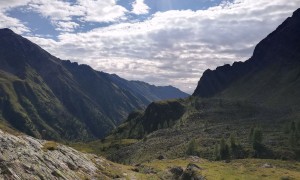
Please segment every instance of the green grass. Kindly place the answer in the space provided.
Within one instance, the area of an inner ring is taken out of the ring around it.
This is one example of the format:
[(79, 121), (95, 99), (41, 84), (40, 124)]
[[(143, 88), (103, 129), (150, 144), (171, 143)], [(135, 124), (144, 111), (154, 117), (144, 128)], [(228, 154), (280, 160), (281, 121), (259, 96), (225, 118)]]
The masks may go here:
[[(136, 167), (123, 165), (118, 164), (109, 162), (110, 165), (106, 169), (100, 168), (101, 173), (113, 178), (120, 177), (127, 179), (150, 180), (166, 180), (173, 176), (169, 171), (169, 169), (175, 166), (179, 166), (185, 169), (189, 163), (193, 163), (203, 168), (197, 172), (206, 178), (206, 179), (211, 180), (264, 180), (300, 179), (300, 163), (291, 161), (272, 160), (266, 159), (251, 159), (235, 160), (228, 163), (221, 161), (211, 161), (203, 159), (188, 158), (184, 159), (162, 160), (156, 160), (145, 163), (143, 163)], [(154, 173), (148, 173), (142, 170), (145, 169), (152, 169)], [(266, 163), (272, 166), (268, 168), (263, 167)], [(137, 172), (133, 169), (139, 169), (139, 172)]]
[[(199, 170), (199, 173), (206, 177), (209, 180), (233, 180), (237, 179), (242, 180), (255, 180), (262, 179), (275, 180), (287, 178), (292, 179), (300, 179), (300, 162), (282, 161), (278, 160), (256, 159), (251, 159), (235, 160), (228, 163), (223, 162), (219, 161), (210, 161), (201, 159), (197, 162), (193, 162), (203, 169), (204, 170)], [(188, 163), (192, 162), (190, 159), (177, 159), (173, 160), (164, 160), (162, 161), (156, 160), (148, 163), (142, 164), (153, 168), (158, 172), (158, 176), (171, 167), (180, 166), (185, 169)], [(263, 165), (267, 163), (273, 167), (269, 168), (264, 168)]]
[(10, 134), (17, 135), (15, 136), (22, 134), (22, 133), (11, 127), (8, 123), (1, 119), (0, 120), (0, 128), (1, 130)]
[[(163, 154), (169, 158), (178, 158), (185, 157), (188, 143), (191, 139), (195, 139), (197, 144), (198, 156), (208, 159), (214, 159), (214, 148), (216, 143), (219, 143), (222, 136), (228, 141), (230, 134), (235, 135), (237, 144), (240, 144), (243, 150), (242, 154), (242, 158), (250, 158), (255, 156), (251, 141), (249, 139), (249, 134), (252, 127), (261, 127), (263, 130), (263, 139), (262, 143), (268, 151), (259, 157), (279, 159), (289, 159), (291, 160), (299, 158), (299, 153), (290, 147), (289, 137), (289, 133), (285, 133), (284, 127), (289, 127), (291, 120), (299, 121), (293, 112), (288, 114), (284, 111), (275, 108), (258, 105), (250, 101), (244, 101), (225, 99), (207, 99), (191, 97), (181, 104), (185, 104), (185, 112), (181, 117), (174, 121), (175, 124), (171, 127), (162, 129), (149, 134), (147, 134), (147, 138), (125, 148), (121, 148), (109, 158), (118, 162), (129, 163), (139, 163), (154, 159)], [(122, 133), (115, 132), (109, 137), (116, 138), (120, 137)], [(138, 121), (143, 121), (142, 117), (135, 120)], [(296, 146), (300, 148), (300, 140)], [(127, 121), (127, 126), (131, 126)]]
[(123, 139), (119, 140), (111, 139), (108, 138), (104, 140), (99, 140), (88, 142), (84, 143), (86, 142), (67, 143), (67, 145), (68, 145), (79, 151), (87, 153), (92, 153), (97, 155), (106, 156), (112, 153), (116, 150), (120, 149), (122, 147), (128, 146), (133, 144), (137, 142), (139, 140), (133, 139)]
[(58, 143), (57, 143), (53, 141), (46, 141), (43, 145), (42, 150), (45, 151), (49, 151), (47, 150), (52, 151), (59, 149), (58, 148)]

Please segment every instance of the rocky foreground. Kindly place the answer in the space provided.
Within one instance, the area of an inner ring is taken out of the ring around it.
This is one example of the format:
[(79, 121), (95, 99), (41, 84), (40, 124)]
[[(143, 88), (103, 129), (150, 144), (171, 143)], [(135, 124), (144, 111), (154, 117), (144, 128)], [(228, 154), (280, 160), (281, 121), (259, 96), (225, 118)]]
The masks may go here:
[[(19, 135), (17, 136), (9, 134), (0, 130), (0, 179), (14, 179), (19, 180), (28, 179), (32, 180), (37, 179), (110, 179), (128, 176), (125, 172), (120, 175), (112, 175), (111, 169), (122, 172), (121, 167), (117, 167), (114, 163), (110, 162), (103, 158), (90, 154), (85, 154), (75, 150), (72, 148), (50, 141), (40, 140), (24, 135)], [(134, 179), (134, 177), (130, 177), (130, 179)]]
[(13, 135), (0, 130), (0, 180), (36, 180), (34, 179), (49, 180), (56, 179), (78, 180), (82, 179), (87, 180), (99, 179), (104, 180), (111, 179), (150, 180), (163, 180), (176, 179), (181, 180), (192, 179), (196, 180), (213, 179), (259, 179), (263, 178), (272, 179), (300, 179), (300, 163), (289, 161), (250, 159), (238, 160), (234, 160), (230, 162), (224, 162), (220, 161), (214, 162), (196, 157), (188, 157), (180, 159), (168, 159), (162, 158), (132, 166), (128, 166), (116, 164), (96, 155), (82, 153), (67, 146), (50, 141), (36, 139), (26, 135)]

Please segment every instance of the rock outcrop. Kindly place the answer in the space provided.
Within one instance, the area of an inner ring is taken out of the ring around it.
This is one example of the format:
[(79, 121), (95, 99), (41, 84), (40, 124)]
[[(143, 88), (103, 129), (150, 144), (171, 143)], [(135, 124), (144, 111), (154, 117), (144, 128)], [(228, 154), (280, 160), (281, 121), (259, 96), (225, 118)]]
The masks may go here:
[(72, 148), (51, 141), (39, 140), (29, 136), (23, 135), (19, 135), (17, 136), (9, 134), (0, 130), (0, 179), (22, 180), (26, 179), (30, 180), (35, 179), (98, 179), (112, 179), (102, 172), (108, 171), (107, 169), (111, 168), (117, 170), (118, 168), (108, 161), (103, 158), (90, 154), (85, 154), (77, 151)]
[(134, 112), (129, 115), (126, 121), (117, 128), (113, 133), (114, 137), (131, 138), (143, 138), (145, 134), (147, 134), (156, 131), (156, 130), (170, 127), (175, 124), (178, 119), (185, 113), (185, 106), (182, 102), (182, 100), (174, 101), (176, 100), (171, 100), (167, 101), (152, 102), (146, 109), (144, 113), (138, 112)]

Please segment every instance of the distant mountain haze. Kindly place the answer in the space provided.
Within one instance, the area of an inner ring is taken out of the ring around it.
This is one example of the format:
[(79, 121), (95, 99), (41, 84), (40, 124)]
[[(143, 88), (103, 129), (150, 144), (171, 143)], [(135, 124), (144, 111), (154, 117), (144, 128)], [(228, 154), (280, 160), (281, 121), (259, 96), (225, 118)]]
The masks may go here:
[(24, 38), (16, 34), (9, 29), (0, 29), (0, 123), (7, 124), (16, 129), (25, 133), (39, 138), (56, 139), (86, 140), (96, 138), (101, 138), (124, 120), (128, 113), (134, 110), (143, 108), (153, 101), (171, 98), (183, 98), (189, 95), (173, 87), (158, 87), (142, 82), (128, 81), (117, 76), (96, 71), (88, 66), (61, 60), (53, 56), (35, 44)]

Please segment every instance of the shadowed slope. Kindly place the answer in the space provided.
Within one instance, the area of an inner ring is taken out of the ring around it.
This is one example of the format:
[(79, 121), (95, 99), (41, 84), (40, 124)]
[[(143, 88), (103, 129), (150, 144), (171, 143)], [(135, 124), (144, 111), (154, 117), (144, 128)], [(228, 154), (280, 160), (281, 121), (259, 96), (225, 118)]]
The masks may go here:
[[(5, 121), (18, 130), (37, 137), (60, 139), (84, 140), (102, 137), (117, 125), (132, 111), (136, 109), (142, 109), (151, 102), (158, 99), (152, 97), (153, 94), (142, 96), (129, 88), (124, 88), (112, 80), (112, 76), (95, 70), (88, 66), (61, 60), (53, 56), (35, 44), (7, 29), (0, 29), (0, 36), (0, 113), (2, 121)], [(175, 95), (174, 98), (179, 96)]]

